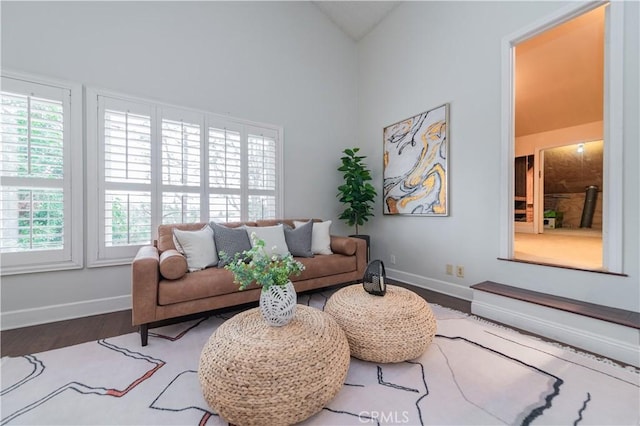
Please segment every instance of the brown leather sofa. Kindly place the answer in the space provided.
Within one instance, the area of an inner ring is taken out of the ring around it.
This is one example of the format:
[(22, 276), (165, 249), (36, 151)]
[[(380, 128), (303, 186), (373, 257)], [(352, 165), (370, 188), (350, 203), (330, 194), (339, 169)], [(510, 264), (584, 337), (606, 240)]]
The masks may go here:
[[(189, 223), (191, 224), (160, 225), (158, 229), (158, 238), (152, 246), (141, 247), (132, 264), (132, 323), (139, 326), (142, 346), (146, 346), (148, 341), (148, 329), (151, 323), (166, 319), (254, 302), (259, 300), (261, 289), (255, 285), (241, 292), (233, 281), (232, 273), (222, 268), (212, 267), (197, 272), (188, 272), (179, 279), (167, 279), (160, 273), (160, 259), (163, 252), (176, 249), (173, 239), (173, 229), (192, 230), (199, 230), (207, 223)], [(306, 266), (301, 275), (292, 277), (292, 281), (297, 292), (301, 292), (354, 281), (362, 279), (366, 268), (366, 243), (362, 239), (330, 235), (332, 255), (316, 255), (311, 258), (295, 258)], [(288, 220), (261, 220), (254, 222), (240, 222), (224, 224), (229, 227), (236, 227), (244, 224), (248, 226), (270, 226), (280, 223), (293, 224), (293, 219)]]

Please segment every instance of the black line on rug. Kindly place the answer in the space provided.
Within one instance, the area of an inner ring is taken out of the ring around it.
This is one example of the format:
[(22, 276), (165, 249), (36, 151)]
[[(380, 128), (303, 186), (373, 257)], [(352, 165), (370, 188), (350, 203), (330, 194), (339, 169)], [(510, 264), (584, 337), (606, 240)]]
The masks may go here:
[(39, 359), (32, 355), (26, 355), (21, 357), (25, 359), (33, 366), (33, 370), (25, 377), (19, 381), (12, 385), (4, 389), (0, 393), (1, 396), (12, 391), (18, 388), (26, 383), (42, 374), (45, 368), (44, 364)]
[(298, 304), (304, 304), (310, 306), (315, 297), (318, 296), (323, 298), (322, 307), (317, 309), (324, 311), (327, 302), (329, 298), (323, 291), (319, 291), (313, 293), (298, 295)]
[(349, 412), (348, 411), (338, 410), (331, 409), (327, 407), (323, 407), (323, 410), (326, 410), (333, 413), (340, 414), (345, 414), (356, 417), (360, 420), (361, 424), (362, 422), (363, 424), (362, 419), (373, 420), (376, 422), (376, 425), (380, 426), (380, 424), (379, 419), (364, 415), (362, 412), (358, 414)]
[(324, 299), (321, 310), (324, 311), (326, 306), (326, 304), (329, 298), (329, 296), (325, 295), (324, 292), (319, 292), (319, 293)]
[(560, 386), (565, 382), (562, 379), (549, 372), (543, 370), (533, 365), (524, 362), (516, 358), (468, 339), (460, 336), (454, 337), (446, 336), (437, 334), (434, 336), (451, 340), (463, 340), (473, 345), (477, 346), (506, 358), (514, 361), (555, 379), (553, 385), (553, 392), (545, 396), (545, 404), (535, 408), (523, 419), (522, 424), (524, 426), (529, 425), (536, 418), (542, 415), (544, 411), (552, 406), (552, 400), (559, 395)]
[(197, 327), (205, 321), (209, 319), (209, 317), (205, 317), (207, 318), (203, 318), (196, 323), (186, 329), (176, 336), (172, 337), (149, 331), (148, 335), (155, 337), (165, 339), (174, 342), (180, 339), (190, 331), (195, 328)]
[(102, 339), (96, 342), (97, 344), (106, 348), (110, 350), (114, 351), (131, 358), (138, 360), (143, 360), (151, 363), (156, 365), (165, 364), (165, 361), (152, 357), (148, 355), (137, 352), (132, 351), (127, 348), (121, 347), (114, 344), (106, 341), (106, 339)]
[(2, 420), (0, 425), (4, 425), (18, 417), (34, 409), (67, 390), (72, 390), (80, 394), (93, 394), (103, 396), (108, 396), (120, 398), (149, 378), (160, 368), (165, 364), (165, 362), (137, 352), (133, 352), (127, 349), (108, 343), (104, 339), (95, 342), (104, 347), (134, 359), (148, 361), (156, 366), (134, 380), (123, 390), (112, 388), (93, 386), (89, 386), (79, 382), (73, 381), (66, 384), (56, 389), (43, 397), (24, 407), (18, 410)]
[[(637, 383), (630, 382), (623, 379), (602, 371), (565, 358), (559, 356), (532, 346), (527, 345), (485, 330), (485, 334), (486, 333), (491, 335), (521, 346), (524, 347), (535, 350), (561, 360), (578, 366), (596, 372), (614, 379), (631, 385), (635, 387), (640, 387)], [(621, 365), (617, 365), (618, 367), (623, 368)]]
[(208, 410), (202, 409), (201, 407), (193, 406), (189, 406), (177, 409), (173, 408), (160, 407), (155, 405), (156, 403), (171, 386), (183, 375), (188, 373), (192, 373), (197, 374), (197, 370), (186, 370), (181, 372), (172, 379), (149, 405), (149, 408), (156, 410), (172, 412), (180, 412), (189, 410), (194, 409), (200, 411), (204, 413), (198, 425), (204, 425), (208, 420), (211, 416), (218, 416), (218, 414)]
[(583, 405), (580, 409), (578, 413), (578, 419), (573, 423), (574, 425), (575, 426), (579, 424), (583, 419), (582, 415), (583, 413), (586, 409), (588, 402), (592, 401), (591, 400), (591, 396), (589, 392), (587, 392), (587, 397), (585, 401), (584, 400)]
[(378, 383), (384, 386), (386, 386), (397, 389), (416, 393), (419, 393), (419, 390), (417, 389), (410, 388), (395, 384), (394, 383), (386, 382), (383, 379), (383, 374), (381, 366), (377, 366), (377, 371)]
[(469, 399), (460, 385), (456, 377), (454, 369), (452, 367), (446, 354), (443, 350), (440, 345), (436, 343), (431, 344), (437, 347), (441, 354), (444, 358), (447, 366), (451, 375), (452, 380), (459, 392), (463, 399), (480, 410), (484, 412), (488, 415), (505, 424), (509, 423), (507, 420), (503, 419), (492, 413), (482, 406), (479, 405)]
[(60, 387), (32, 403), (25, 406), (3, 419), (0, 425), (4, 425), (18, 417), (31, 411), (61, 393), (68, 389), (73, 390), (81, 394), (90, 394), (105, 395), (106, 388), (92, 388), (77, 382), (70, 382)]
[(418, 398), (415, 403), (418, 414), (420, 420), (420, 424), (423, 426), (424, 424), (422, 416), (422, 412), (419, 406), (420, 402), (429, 395), (429, 389), (427, 384), (425, 375), (424, 366), (422, 363), (413, 361), (404, 361), (409, 364), (419, 365), (421, 370), (422, 380), (425, 387), (425, 393)]

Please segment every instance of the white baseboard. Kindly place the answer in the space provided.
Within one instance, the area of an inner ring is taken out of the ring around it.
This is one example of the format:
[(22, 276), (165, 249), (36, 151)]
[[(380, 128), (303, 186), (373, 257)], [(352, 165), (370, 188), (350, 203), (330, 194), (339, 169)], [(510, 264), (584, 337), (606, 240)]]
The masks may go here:
[(6, 330), (41, 324), (83, 317), (131, 309), (131, 295), (119, 296), (57, 305), (53, 305), (35, 308), (2, 312), (0, 318), (0, 330)]
[(393, 269), (386, 268), (386, 273), (389, 278), (392, 279), (426, 289), (434, 291), (464, 300), (471, 301), (473, 297), (473, 292), (471, 288), (464, 286), (439, 280), (434, 279), (413, 274)]
[(637, 329), (568, 312), (477, 290), (473, 292), (472, 313), (481, 317), (489, 319), (549, 338), (615, 360), (640, 367), (640, 334)]

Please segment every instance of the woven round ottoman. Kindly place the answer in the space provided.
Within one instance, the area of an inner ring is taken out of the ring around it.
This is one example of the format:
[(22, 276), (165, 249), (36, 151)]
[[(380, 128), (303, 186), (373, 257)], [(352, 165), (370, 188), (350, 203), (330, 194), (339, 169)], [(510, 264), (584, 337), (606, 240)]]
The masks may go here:
[(238, 314), (225, 322), (213, 333), (200, 356), (198, 374), (204, 397), (212, 409), (228, 422), (237, 425), (281, 425), (298, 423), (318, 412), (337, 394), (343, 385), (348, 370), (350, 358), (349, 347), (345, 334), (332, 317), (322, 311), (302, 305), (297, 305), (294, 319), (287, 325), (280, 327), (268, 326), (257, 307)]
[(334, 317), (347, 336), (352, 356), (367, 361), (382, 363), (392, 363), (414, 359), (421, 355), (432, 341), (436, 331), (436, 319), (428, 303), (414, 292), (398, 286), (388, 286), (385, 296), (377, 296), (367, 293), (361, 285), (352, 285), (341, 289), (332, 295), (326, 304), (325, 311)]

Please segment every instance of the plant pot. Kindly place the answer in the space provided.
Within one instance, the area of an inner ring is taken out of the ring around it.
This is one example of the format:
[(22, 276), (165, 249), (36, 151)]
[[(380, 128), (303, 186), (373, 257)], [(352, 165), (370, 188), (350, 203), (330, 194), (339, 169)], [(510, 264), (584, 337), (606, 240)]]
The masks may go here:
[(290, 280), (286, 285), (282, 286), (278, 285), (272, 285), (267, 289), (263, 289), (260, 296), (259, 306), (264, 319), (270, 326), (282, 326), (287, 324), (294, 318), (297, 301), (297, 296), (293, 285)]

